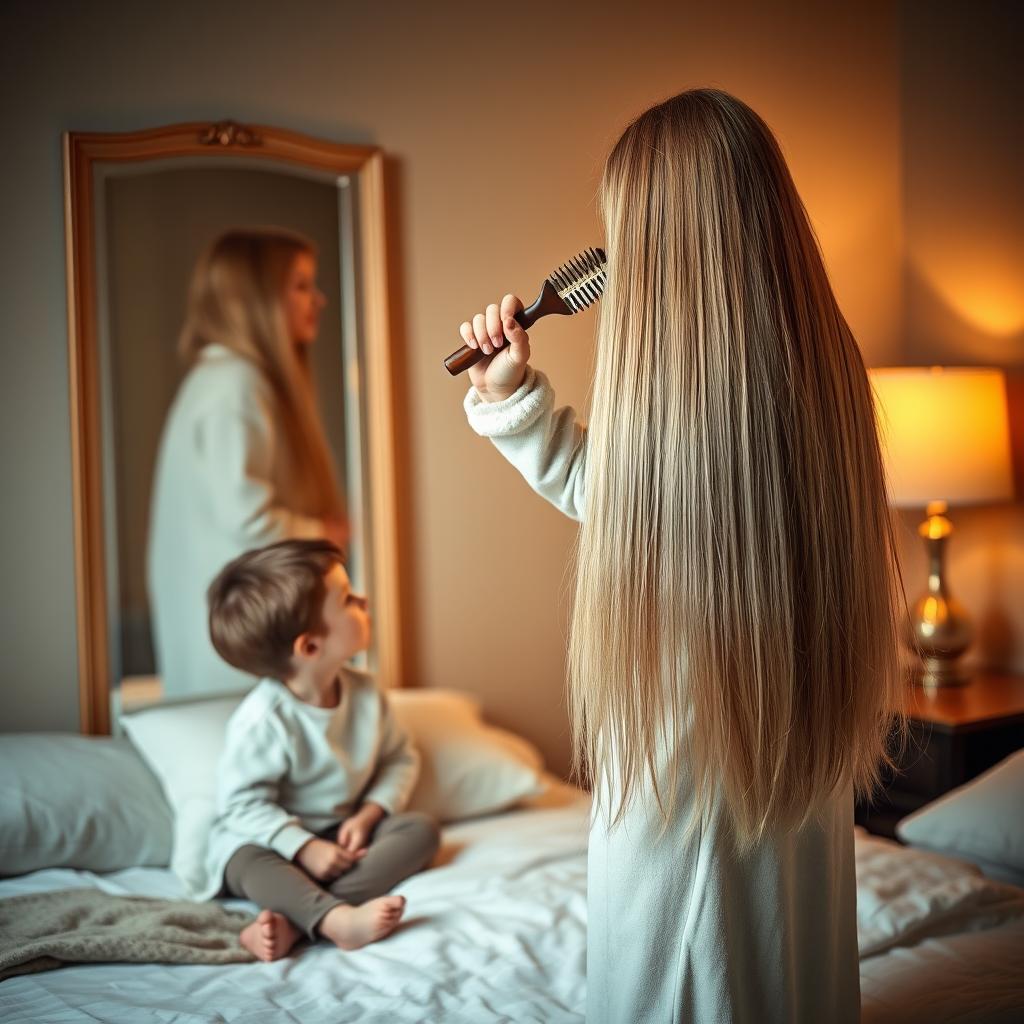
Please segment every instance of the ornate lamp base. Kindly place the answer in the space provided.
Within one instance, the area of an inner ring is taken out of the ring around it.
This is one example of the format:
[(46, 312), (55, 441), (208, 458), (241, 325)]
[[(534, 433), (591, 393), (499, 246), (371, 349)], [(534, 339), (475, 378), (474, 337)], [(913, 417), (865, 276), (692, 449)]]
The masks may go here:
[(960, 667), (960, 659), (970, 646), (973, 630), (967, 612), (949, 593), (945, 575), (945, 549), (947, 541), (953, 530), (952, 524), (945, 514), (947, 507), (945, 502), (932, 502), (926, 510), (927, 518), (919, 527), (919, 535), (924, 539), (929, 561), (928, 590), (916, 603), (911, 614), (911, 646), (920, 656), (921, 661), (913, 673), (914, 682), (928, 688), (967, 684), (971, 676)]
[(911, 680), (917, 685), (927, 689), (955, 686), (962, 686), (968, 684), (972, 678), (972, 673), (961, 666), (959, 659), (951, 661), (936, 657), (921, 657), (920, 664), (915, 667)]

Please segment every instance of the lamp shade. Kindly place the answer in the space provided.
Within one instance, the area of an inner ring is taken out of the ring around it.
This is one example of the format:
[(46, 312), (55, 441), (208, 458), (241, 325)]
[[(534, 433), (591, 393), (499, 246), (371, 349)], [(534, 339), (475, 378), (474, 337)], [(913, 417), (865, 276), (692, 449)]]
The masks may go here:
[(1012, 498), (1013, 492), (1005, 382), (1003, 373), (995, 368), (886, 368), (870, 370), (892, 504), (901, 507), (920, 507), (934, 501), (945, 501), (952, 505), (996, 502)]

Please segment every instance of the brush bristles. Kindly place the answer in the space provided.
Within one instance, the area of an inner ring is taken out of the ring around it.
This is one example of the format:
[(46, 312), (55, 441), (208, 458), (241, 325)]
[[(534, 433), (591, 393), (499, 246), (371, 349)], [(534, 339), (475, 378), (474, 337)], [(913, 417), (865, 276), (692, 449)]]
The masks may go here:
[(559, 295), (574, 313), (582, 311), (600, 298), (606, 283), (606, 256), (602, 249), (589, 248), (556, 270), (549, 278)]

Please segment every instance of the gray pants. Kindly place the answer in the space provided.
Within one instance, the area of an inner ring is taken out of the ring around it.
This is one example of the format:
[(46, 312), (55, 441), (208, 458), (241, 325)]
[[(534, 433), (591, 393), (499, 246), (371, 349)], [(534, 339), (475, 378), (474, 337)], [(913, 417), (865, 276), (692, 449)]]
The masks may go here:
[[(439, 829), (434, 820), (416, 811), (386, 816), (375, 829), (363, 859), (333, 881), (322, 886), (299, 866), (266, 847), (246, 844), (233, 854), (225, 870), (225, 885), (230, 894), (248, 899), (263, 908), (281, 913), (312, 939), (316, 939), (316, 927), (327, 911), (340, 904), (358, 905), (388, 892), (398, 883), (425, 867), (431, 860), (439, 845)], [(320, 834), (333, 841), (337, 830), (336, 826)]]

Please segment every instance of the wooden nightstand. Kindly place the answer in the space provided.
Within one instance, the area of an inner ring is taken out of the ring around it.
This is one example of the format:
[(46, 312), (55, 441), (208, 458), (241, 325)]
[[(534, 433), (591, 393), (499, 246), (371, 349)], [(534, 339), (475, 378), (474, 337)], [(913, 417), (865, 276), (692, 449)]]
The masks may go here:
[(1016, 750), (1024, 747), (1024, 677), (979, 673), (969, 685), (929, 691), (913, 686), (909, 741), (899, 763), (899, 771), (883, 780), (884, 787), (870, 804), (857, 804), (856, 821), (875, 833), (892, 837), (899, 819), (948, 791), (977, 776)]

